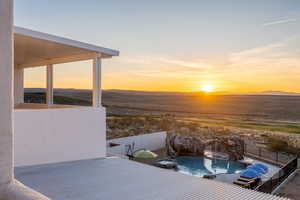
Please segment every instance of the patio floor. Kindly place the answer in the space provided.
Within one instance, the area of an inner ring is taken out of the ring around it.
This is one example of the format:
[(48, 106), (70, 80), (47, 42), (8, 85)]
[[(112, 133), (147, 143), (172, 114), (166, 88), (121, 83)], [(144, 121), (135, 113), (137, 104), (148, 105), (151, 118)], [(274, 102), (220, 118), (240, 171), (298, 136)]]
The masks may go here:
[(174, 171), (157, 168), (128, 160), (119, 158), (104, 158), (102, 159), (96, 159), (35, 166), (21, 167), (15, 169), (15, 175), (18, 180), (32, 188), (55, 200), (117, 200), (121, 199), (136, 200), (208, 200), (212, 199), (216, 200), (255, 199), (283, 199), (278, 197), (245, 189), (235, 186), (215, 181), (198, 178), (181, 174)]

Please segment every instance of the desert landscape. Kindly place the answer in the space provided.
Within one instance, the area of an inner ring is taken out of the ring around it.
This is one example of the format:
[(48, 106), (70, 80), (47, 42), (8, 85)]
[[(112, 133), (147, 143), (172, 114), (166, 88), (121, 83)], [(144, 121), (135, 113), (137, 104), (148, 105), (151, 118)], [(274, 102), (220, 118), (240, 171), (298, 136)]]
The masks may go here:
[[(276, 93), (272, 95), (271, 93), (237, 94), (228, 95), (196, 93), (183, 93), (161, 92), (143, 92), (135, 91), (113, 90), (104, 90), (102, 100), (104, 106), (108, 108), (109, 113), (130, 114), (145, 113), (158, 114), (173, 113), (182, 115), (199, 117), (203, 116), (211, 118), (224, 117), (236, 117), (249, 119), (268, 120), (273, 120), (292, 121), (297, 122), (300, 118), (300, 95), (291, 95)], [(62, 89), (55, 89), (54, 96), (54, 102), (58, 104), (85, 105), (91, 105), (92, 92), (88, 90)], [(27, 88), (25, 91), (25, 102), (40, 103), (45, 102), (45, 93), (44, 89), (35, 88), (31, 89)]]
[[(226, 128), (226, 131), (235, 134), (260, 138), (265, 141), (262, 136), (268, 136), (270, 141), (272, 141), (272, 147), (276, 150), (298, 152), (296, 151), (300, 146), (300, 96), (293, 94), (278, 93), (274, 94), (265, 93), (255, 94), (242, 94), (229, 95), (194, 93), (149, 92), (137, 91), (111, 90), (103, 90), (102, 101), (107, 110), (107, 135), (108, 139), (173, 129), (186, 128), (191, 132), (197, 127), (212, 127), (213, 129)], [(54, 96), (54, 104), (65, 104), (87, 106), (91, 106), (92, 92), (88, 90), (59, 89), (55, 89)], [(25, 102), (30, 103), (45, 103), (45, 90), (37, 88), (29, 89), (25, 89)]]

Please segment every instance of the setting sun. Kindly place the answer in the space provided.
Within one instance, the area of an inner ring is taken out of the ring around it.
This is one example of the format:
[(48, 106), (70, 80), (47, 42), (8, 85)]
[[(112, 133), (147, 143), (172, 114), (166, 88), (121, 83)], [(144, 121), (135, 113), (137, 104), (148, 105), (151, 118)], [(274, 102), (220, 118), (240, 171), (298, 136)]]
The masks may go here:
[(212, 84), (206, 83), (204, 85), (203, 83), (201, 90), (205, 92), (213, 92), (214, 88)]

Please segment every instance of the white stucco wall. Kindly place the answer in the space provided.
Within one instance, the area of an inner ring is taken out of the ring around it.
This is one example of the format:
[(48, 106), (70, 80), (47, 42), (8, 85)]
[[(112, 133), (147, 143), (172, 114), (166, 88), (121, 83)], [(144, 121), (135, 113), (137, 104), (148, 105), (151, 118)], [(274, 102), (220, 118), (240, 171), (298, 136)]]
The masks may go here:
[[(107, 152), (108, 154), (119, 155), (126, 155), (128, 148), (126, 145), (132, 145), (133, 141), (135, 143), (135, 147), (134, 150), (142, 149), (142, 148), (150, 150), (156, 150), (165, 147), (166, 132), (158, 132), (156, 133), (145, 134), (134, 136), (126, 137), (109, 140), (107, 142)], [(109, 147), (109, 143), (110, 143), (122, 144), (118, 146), (110, 147)]]
[(37, 110), (15, 110), (14, 115), (14, 127), (15, 133), (14, 135), (15, 165), (20, 166), (31, 165), (69, 161), (102, 157), (106, 156), (106, 123), (105, 119), (106, 115), (104, 108), (81, 107), (79, 108), (41, 109)]
[(14, 71), (14, 104), (19, 104), (24, 102), (24, 69), (15, 68)]
[[(12, 91), (13, 83), (12, 85), (13, 77), (12, 78), (13, 70), (13, 41), (12, 36), (13, 14), (13, 0), (0, 0), (0, 95), (0, 159), (0, 185), (5, 184), (11, 182), (13, 178), (13, 164), (12, 160), (13, 156), (12, 140), (13, 136), (12, 127), (12, 116), (13, 96)], [(2, 189), (0, 186), (0, 190)], [(1, 199), (1, 193), (0, 196)]]

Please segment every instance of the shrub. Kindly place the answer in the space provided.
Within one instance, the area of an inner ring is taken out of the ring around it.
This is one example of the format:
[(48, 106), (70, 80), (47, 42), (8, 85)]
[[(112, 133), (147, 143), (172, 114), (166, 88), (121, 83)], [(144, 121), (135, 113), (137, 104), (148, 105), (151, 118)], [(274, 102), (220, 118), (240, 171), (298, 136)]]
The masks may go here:
[(281, 139), (277, 137), (271, 136), (269, 136), (268, 139), (268, 148), (273, 151), (279, 151), (286, 152), (288, 146), (287, 142), (286, 142)]
[(300, 149), (290, 146), (287, 142), (278, 137), (274, 136), (268, 136), (268, 145), (267, 143), (268, 148), (272, 151), (280, 152), (284, 152), (300, 156)]

